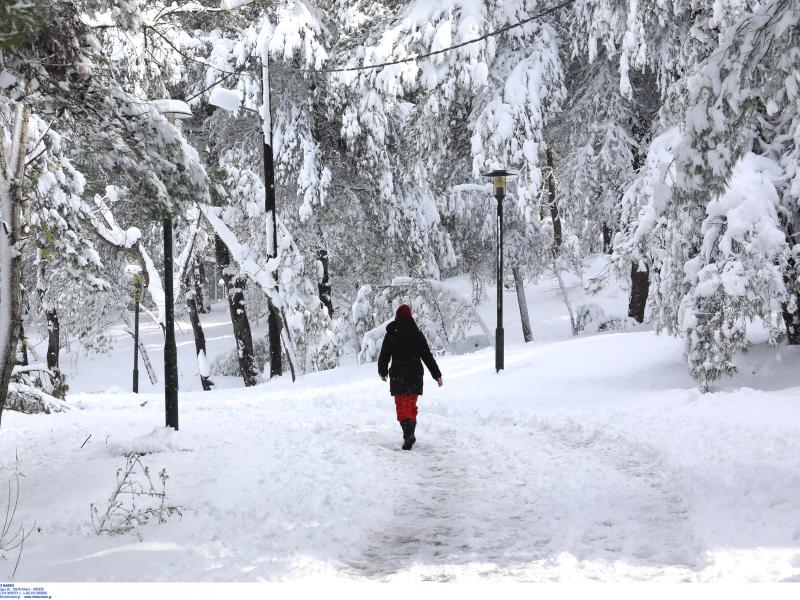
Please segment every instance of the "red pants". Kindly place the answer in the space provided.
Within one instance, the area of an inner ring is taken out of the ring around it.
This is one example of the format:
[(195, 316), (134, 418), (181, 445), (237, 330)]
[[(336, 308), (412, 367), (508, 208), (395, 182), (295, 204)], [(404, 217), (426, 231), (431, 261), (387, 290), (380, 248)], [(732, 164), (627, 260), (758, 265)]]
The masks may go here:
[(395, 400), (397, 415), (397, 420), (402, 423), (405, 419), (410, 419), (415, 422), (418, 411), (417, 404), (416, 404), (418, 396), (409, 394), (395, 395)]

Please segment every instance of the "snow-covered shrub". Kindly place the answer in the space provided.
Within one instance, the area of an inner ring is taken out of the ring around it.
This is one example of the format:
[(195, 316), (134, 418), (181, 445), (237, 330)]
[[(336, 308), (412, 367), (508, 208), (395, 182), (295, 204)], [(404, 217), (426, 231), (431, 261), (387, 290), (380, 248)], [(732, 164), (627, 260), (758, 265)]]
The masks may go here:
[(425, 335), (433, 352), (440, 354), (455, 353), (454, 346), (465, 339), (467, 331), (478, 324), (489, 338), (489, 332), (470, 302), (460, 297), (439, 281), (398, 276), (387, 286), (364, 286), (360, 289), (350, 314), (354, 332), (360, 340), (359, 362), (370, 362), (377, 359), (387, 323), (393, 319), (396, 309), (402, 304), (408, 304), (420, 329)]
[(601, 324), (605, 322), (606, 318), (604, 310), (597, 303), (581, 304), (576, 307), (576, 329), (580, 332), (596, 332), (600, 330)]
[(383, 340), (386, 333), (386, 326), (394, 319), (389, 319), (376, 327), (364, 333), (361, 344), (361, 348), (358, 355), (358, 363), (376, 362), (378, 358)]
[[(241, 377), (241, 372), (237, 347), (228, 351), (215, 356), (210, 365), (210, 371), (211, 375)], [(262, 373), (269, 359), (268, 348), (267, 342), (264, 338), (260, 337), (253, 340), (254, 360), (257, 371)]]
[(166, 495), (166, 483), (168, 476), (164, 468), (157, 474), (161, 483), (160, 490), (155, 487), (150, 475), (150, 469), (141, 462), (141, 455), (135, 452), (129, 452), (126, 457), (126, 465), (117, 471), (116, 486), (108, 499), (106, 508), (102, 515), (93, 502), (90, 506), (92, 523), (97, 534), (117, 535), (134, 532), (141, 541), (141, 534), (135, 529), (155, 519), (160, 524), (166, 522), (169, 517), (175, 515), (182, 516), (182, 507), (168, 503)]
[(702, 246), (699, 254), (685, 263), (684, 271), (691, 288), (681, 304), (681, 323), (685, 337), (685, 350), (692, 375), (706, 386), (723, 375), (737, 372), (732, 360), (736, 352), (747, 350), (749, 344), (746, 334), (747, 323), (754, 319), (761, 319), (775, 340), (779, 335), (772, 317), (772, 300), (781, 300), (786, 293), (779, 261), (788, 250), (786, 237), (780, 227), (777, 211), (779, 200), (774, 181), (782, 176), (779, 165), (766, 157), (748, 153), (735, 166), (728, 188), (707, 205), (707, 216), (701, 226)]
[(580, 304), (576, 308), (576, 328), (579, 333), (594, 333), (604, 331), (616, 331), (626, 329), (636, 324), (635, 320), (629, 317), (624, 317), (613, 315), (606, 315), (605, 311), (596, 303)]

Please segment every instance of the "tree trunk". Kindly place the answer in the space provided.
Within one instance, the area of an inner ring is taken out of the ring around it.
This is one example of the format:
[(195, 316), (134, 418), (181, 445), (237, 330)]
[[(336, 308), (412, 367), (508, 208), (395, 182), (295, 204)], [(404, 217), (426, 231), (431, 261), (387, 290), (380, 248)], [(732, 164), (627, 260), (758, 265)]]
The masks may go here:
[(513, 266), (512, 273), (514, 278), (520, 314), (523, 336), (526, 343), (533, 341), (533, 337), (528, 310), (524, 286), (524, 281), (519, 266)]
[(603, 248), (603, 252), (607, 254), (612, 254), (613, 250), (613, 232), (605, 221), (602, 226)]
[(46, 266), (48, 261), (46, 249), (41, 247), (37, 249), (37, 293), (46, 318), (48, 335), (48, 342), (46, 360), (48, 369), (57, 374), (59, 370), (60, 336), (60, 326), (57, 309), (48, 305), (46, 294)]
[(244, 291), (245, 281), (240, 278), (235, 278), (232, 272), (230, 254), (229, 250), (220, 237), (215, 235), (216, 260), (222, 269), (222, 275), (227, 292), (233, 330), (238, 352), (240, 370), (246, 387), (257, 385), (257, 370), (255, 364), (252, 336), (244, 302)]
[(47, 321), (48, 335), (47, 360), (47, 365), (50, 370), (56, 372), (60, 371), (59, 365), (60, 343), (60, 325), (57, 310), (54, 309), (45, 311)]
[(48, 341), (46, 357), (47, 367), (52, 374), (51, 385), (53, 389), (47, 391), (57, 398), (65, 399), (67, 388), (65, 384), (65, 378), (60, 371), (59, 363), (60, 349), (60, 324), (57, 309), (48, 305), (46, 295), (46, 275), (47, 255), (44, 248), (37, 248), (37, 292), (46, 318), (48, 335)]
[(199, 317), (199, 313), (197, 303), (194, 294), (187, 294), (187, 306), (194, 336), (196, 352), (200, 374), (201, 385), (204, 391), (209, 391), (213, 389), (214, 385), (210, 378), (210, 372), (208, 369), (208, 359), (206, 349), (206, 343), (201, 323)]
[(790, 345), (800, 345), (800, 293), (794, 294), (793, 301), (793, 311), (790, 311), (787, 303), (782, 303), (782, 312), (787, 334), (787, 343)]
[(553, 226), (554, 237), (553, 246), (553, 250), (554, 254), (559, 254), (563, 240), (562, 225), (557, 201), (556, 190), (556, 181), (554, 173), (554, 168), (552, 155), (552, 151), (548, 148), (546, 152), (547, 163), (550, 170), (548, 178), (548, 185), (549, 205)]
[(210, 312), (210, 305), (208, 296), (206, 292), (206, 277), (205, 268), (203, 262), (195, 259), (192, 279), (194, 284), (194, 299), (197, 307), (197, 311), (202, 314), (206, 314)]
[(21, 329), (21, 289), (22, 271), (21, 256), (16, 247), (19, 237), (22, 221), (24, 197), (23, 187), (29, 122), (31, 109), (30, 104), (21, 102), (17, 105), (13, 131), (11, 137), (11, 155), (7, 161), (0, 142), (0, 222), (0, 274), (0, 418), (7, 398), (10, 381), (16, 359), (16, 351)]
[(194, 265), (190, 265), (184, 271), (183, 281), (181, 283), (186, 298), (186, 302), (195, 342), (196, 354), (201, 383), (203, 390), (208, 391), (212, 390), (214, 386), (213, 382), (210, 378), (210, 372), (204, 333), (199, 316), (200, 312), (197, 297), (198, 283), (191, 274), (197, 271), (193, 269)]
[(15, 365), (27, 366), (29, 362), (27, 341), (26, 339), (22, 322), (20, 322), (19, 329), (19, 333), (15, 361)]
[(317, 260), (321, 263), (322, 275), (320, 283), (318, 285), (318, 292), (320, 300), (327, 309), (329, 317), (333, 318), (334, 310), (332, 300), (332, 290), (329, 277), (329, 257), (327, 249), (321, 248), (317, 250)]
[(640, 272), (638, 263), (634, 262), (631, 267), (631, 286), (628, 316), (633, 318), (639, 323), (644, 322), (646, 305), (649, 292), (649, 268)]
[(48, 330), (47, 365), (52, 374), (52, 395), (63, 400), (65, 399), (68, 386), (66, 386), (66, 377), (61, 373), (59, 364), (60, 348), (60, 324), (57, 309), (45, 310)]

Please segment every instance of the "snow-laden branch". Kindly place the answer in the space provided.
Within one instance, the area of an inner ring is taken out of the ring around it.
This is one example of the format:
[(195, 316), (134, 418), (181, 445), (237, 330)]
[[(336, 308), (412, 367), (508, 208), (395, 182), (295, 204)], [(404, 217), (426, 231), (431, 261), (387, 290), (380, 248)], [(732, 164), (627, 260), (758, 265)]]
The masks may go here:
[(248, 249), (241, 244), (234, 233), (223, 221), (218, 208), (202, 205), (200, 209), (203, 215), (216, 234), (220, 237), (229, 250), (232, 258), (239, 268), (240, 272), (261, 288), (275, 306), (279, 308), (283, 307), (282, 301), (277, 290), (277, 283), (271, 274), (278, 269), (279, 263), (278, 258), (270, 258), (265, 265), (261, 266), (253, 259), (249, 255)]
[(390, 284), (393, 286), (418, 286), (422, 283), (431, 289), (440, 292), (446, 297), (466, 310), (471, 314), (482, 330), (490, 346), (494, 347), (494, 339), (489, 329), (479, 314), (475, 306), (470, 302), (462, 297), (442, 282), (430, 279), (421, 280), (410, 277), (395, 277)]
[(48, 368), (46, 364), (42, 363), (36, 363), (38, 364), (20, 365), (15, 365), (12, 370), (12, 375), (34, 372), (44, 372), (53, 375), (52, 371)]
[(36, 413), (43, 412), (47, 414), (54, 412), (63, 412), (69, 410), (69, 405), (65, 402), (34, 387), (25, 384), (13, 382), (9, 384), (9, 392), (5, 408), (25, 413)]
[(450, 187), (447, 191), (448, 194), (454, 194), (466, 192), (476, 192), (485, 193), (491, 195), (493, 191), (491, 184), (474, 184), (468, 183), (466, 184), (461, 184)]
[[(234, 233), (223, 221), (220, 215), (220, 209), (200, 204), (200, 209), (210, 226), (228, 248), (232, 259), (239, 268), (240, 273), (257, 285), (265, 294), (269, 300), (277, 309), (283, 315), (284, 303), (282, 298), (279, 294), (276, 282), (272, 275), (279, 267), (280, 258), (270, 258), (263, 267), (249, 256), (248, 250), (239, 242)], [(304, 365), (299, 361), (295, 346), (287, 330), (284, 316), (280, 320), (284, 321), (280, 327), (282, 340), (291, 362), (298, 369), (302, 369)]]
[(197, 235), (199, 231), (200, 221), (202, 216), (198, 208), (194, 207), (191, 212), (189, 218), (195, 217), (190, 226), (187, 240), (178, 259), (178, 273), (174, 280), (173, 289), (174, 287), (174, 297), (179, 297), (181, 287), (183, 280), (186, 276), (189, 264), (191, 260)]
[[(91, 218), (92, 224), (97, 232), (105, 241), (118, 248), (129, 250), (137, 255), (147, 275), (146, 287), (157, 308), (157, 321), (162, 327), (166, 324), (165, 294), (160, 276), (151, 258), (141, 243), (141, 231), (137, 228), (133, 227), (123, 231), (116, 221), (104, 199), (96, 194), (94, 201), (105, 223), (96, 218)], [(108, 197), (116, 194), (116, 188), (109, 186), (105, 189)]]
[(137, 244), (136, 248), (138, 251), (148, 276), (148, 283), (147, 288), (157, 308), (158, 314), (158, 323), (164, 327), (166, 323), (165, 298), (165, 294), (160, 276), (151, 258), (141, 244)]

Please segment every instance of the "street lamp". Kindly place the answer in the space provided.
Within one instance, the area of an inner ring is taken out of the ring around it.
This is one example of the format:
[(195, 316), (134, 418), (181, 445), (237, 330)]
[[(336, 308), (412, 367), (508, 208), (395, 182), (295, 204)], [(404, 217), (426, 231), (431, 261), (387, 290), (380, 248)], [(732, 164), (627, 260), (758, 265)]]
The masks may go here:
[[(173, 249), (173, 230), (171, 214), (165, 213), (163, 220), (164, 283), (165, 307), (165, 338), (164, 355), (165, 377), (165, 404), (166, 426), (178, 431), (178, 378), (177, 355), (174, 327)], [(192, 117), (191, 109), (185, 102), (173, 99), (153, 100), (150, 104), (174, 125), (176, 119), (187, 119)]]
[(132, 274), (133, 296), (135, 306), (134, 315), (134, 347), (132, 392), (138, 393), (138, 383), (139, 379), (138, 358), (140, 302), (142, 287), (142, 283), (141, 268), (136, 265), (129, 265), (126, 269), (126, 273)]
[(517, 175), (502, 169), (497, 169), (482, 175), (491, 178), (495, 197), (497, 201), (497, 240), (496, 261), (497, 295), (497, 319), (495, 348), (496, 352), (496, 369), (498, 373), (504, 369), (504, 340), (503, 317), (503, 203), (506, 194), (507, 178)]

